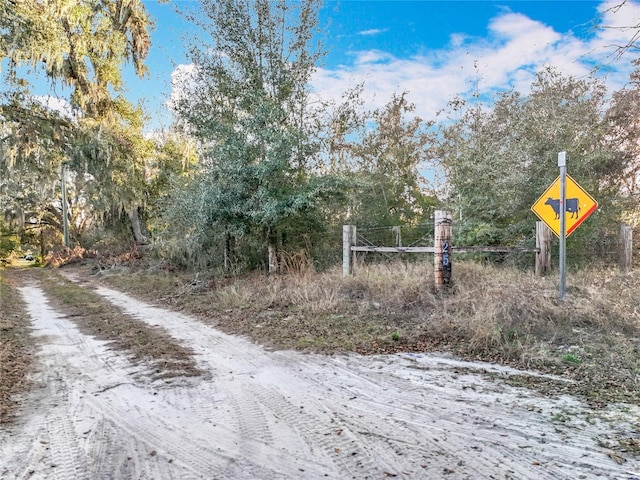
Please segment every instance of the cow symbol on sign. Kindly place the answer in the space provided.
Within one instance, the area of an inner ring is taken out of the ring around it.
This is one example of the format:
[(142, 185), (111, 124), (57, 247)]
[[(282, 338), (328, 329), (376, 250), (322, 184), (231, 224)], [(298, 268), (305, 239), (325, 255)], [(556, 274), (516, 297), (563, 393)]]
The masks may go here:
[[(571, 212), (571, 219), (579, 217), (580, 206), (579, 205), (579, 198), (570, 198), (566, 200), (566, 205), (565, 212)], [(554, 220), (559, 219), (560, 205), (560, 200), (548, 197), (544, 205), (550, 205), (555, 212), (555, 216)]]

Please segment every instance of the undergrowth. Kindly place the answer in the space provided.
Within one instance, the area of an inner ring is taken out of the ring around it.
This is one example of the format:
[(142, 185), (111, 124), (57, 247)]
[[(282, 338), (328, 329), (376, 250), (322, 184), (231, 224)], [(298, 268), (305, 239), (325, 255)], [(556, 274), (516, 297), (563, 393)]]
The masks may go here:
[(616, 400), (618, 396), (636, 401), (640, 398), (640, 385), (636, 372), (640, 372), (640, 295), (640, 275), (609, 270), (583, 270), (570, 275), (566, 301), (558, 301), (557, 277), (540, 278), (514, 268), (458, 262), (454, 270), (455, 283), (445, 292), (435, 291), (431, 263), (387, 264), (361, 267), (355, 277), (343, 278), (339, 269), (318, 273), (308, 270), (302, 273), (268, 277), (260, 274), (230, 279), (208, 278), (204, 274), (186, 275), (157, 268), (129, 271), (124, 275), (105, 275), (113, 285), (199, 316), (228, 332), (245, 335), (272, 348), (309, 350), (325, 352), (355, 351), (363, 354), (443, 350), (468, 358), (487, 360), (564, 375), (576, 381), (571, 388), (597, 403)]
[(193, 358), (193, 352), (182, 346), (161, 328), (150, 326), (146, 323), (126, 313), (97, 294), (55, 274), (49, 274), (43, 271), (38, 276), (40, 284), (55, 308), (64, 313), (79, 327), (82, 332), (110, 342), (113, 347), (127, 351), (137, 363), (145, 362), (152, 365), (154, 378), (167, 378), (183, 376), (194, 376), (202, 374), (197, 367)]
[(0, 269), (0, 424), (9, 421), (14, 410), (16, 395), (26, 389), (27, 375), (32, 366), (33, 344), (29, 334), (30, 322), (22, 301), (17, 290), (17, 286), (10, 277), (8, 271)]

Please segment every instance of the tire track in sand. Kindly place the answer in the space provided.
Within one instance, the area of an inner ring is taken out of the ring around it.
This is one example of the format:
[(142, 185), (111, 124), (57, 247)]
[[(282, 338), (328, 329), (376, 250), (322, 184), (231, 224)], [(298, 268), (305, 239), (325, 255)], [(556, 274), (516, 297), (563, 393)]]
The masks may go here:
[[(607, 433), (594, 427), (559, 428), (534, 411), (528, 411), (527, 405), (538, 400), (525, 398), (530, 392), (501, 387), (490, 395), (478, 395), (496, 385), (474, 375), (473, 388), (466, 389), (455, 369), (444, 367), (430, 375), (419, 373), (396, 355), (376, 358), (307, 356), (289, 352), (269, 353), (247, 341), (225, 335), (189, 317), (140, 303), (115, 291), (100, 288), (100, 292), (149, 324), (163, 326), (197, 353), (200, 364), (211, 373), (212, 388), (205, 388), (206, 381), (198, 380), (184, 386), (172, 386), (171, 394), (163, 394), (164, 388), (155, 391), (160, 408), (147, 416), (146, 407), (153, 407), (149, 397), (144, 407), (113, 402), (135, 394), (128, 385), (104, 392), (93, 410), (107, 417), (124, 417), (125, 425), (118, 425), (138, 450), (159, 443), (158, 428), (169, 430), (169, 445), (161, 445), (156, 456), (165, 461), (175, 454), (174, 464), (188, 469), (168, 469), (163, 478), (196, 475), (204, 468), (214, 469), (210, 477), (231, 478), (384, 478), (388, 472), (403, 478), (492, 478), (598, 478), (625, 479), (634, 477), (627, 472), (640, 469), (636, 460), (619, 467), (591, 440)], [(222, 459), (210, 459), (204, 467), (172, 444), (190, 430), (191, 435), (184, 444), (209, 451), (214, 445)], [(160, 472), (138, 454), (140, 478)], [(434, 460), (421, 471), (410, 455)], [(202, 403), (207, 392), (213, 392), (216, 404), (208, 407)], [(563, 408), (564, 401), (547, 400), (549, 407)], [(543, 438), (548, 442), (539, 449), (530, 443)], [(152, 415), (166, 417), (162, 425), (155, 425)], [(583, 458), (580, 447), (594, 458)], [(639, 412), (630, 409), (630, 421)]]

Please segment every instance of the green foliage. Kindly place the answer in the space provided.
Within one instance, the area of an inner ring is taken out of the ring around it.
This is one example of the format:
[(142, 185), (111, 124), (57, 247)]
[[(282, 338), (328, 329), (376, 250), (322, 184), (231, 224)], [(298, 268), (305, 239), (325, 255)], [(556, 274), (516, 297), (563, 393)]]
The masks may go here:
[[(141, 135), (145, 116), (141, 109), (130, 104), (123, 96), (122, 70), (125, 63), (131, 60), (138, 75), (145, 75), (146, 69), (143, 63), (150, 46), (150, 20), (143, 3), (138, 0), (123, 2), (119, 0), (66, 0), (62, 2), (44, 2), (26, 0), (11, 3), (10, 20), (2, 19), (0, 29), (2, 54), (12, 60), (6, 76), (11, 87), (0, 109), (3, 133), (7, 133), (0, 148), (8, 152), (8, 162), (2, 166), (14, 176), (20, 169), (30, 175), (28, 182), (20, 181), (21, 186), (38, 192), (38, 201), (26, 202), (23, 194), (19, 200), (21, 211), (28, 213), (43, 228), (49, 226), (60, 229), (63, 223), (59, 183), (63, 174), (68, 184), (69, 225), (72, 241), (80, 242), (83, 234), (93, 224), (110, 217), (109, 212), (123, 212), (129, 217), (136, 241), (143, 244), (145, 240), (141, 224), (145, 201), (152, 193), (147, 189), (149, 178), (148, 171), (153, 145)], [(72, 115), (60, 116), (31, 99), (26, 79), (19, 78), (16, 66), (27, 64), (44, 72), (54, 85), (59, 83), (72, 90), (66, 102)], [(58, 188), (50, 188), (51, 183), (56, 183)]]
[(566, 363), (579, 364), (581, 363), (581, 359), (577, 356), (574, 354), (568, 353), (563, 355), (562, 354), (561, 360)]
[[(528, 96), (512, 90), (499, 94), (490, 105), (455, 101), (439, 124), (414, 117), (406, 93), (395, 94), (383, 108), (362, 113), (361, 86), (345, 94), (342, 105), (310, 106), (308, 81), (325, 51), (317, 44), (319, 0), (204, 0), (199, 11), (191, 17), (211, 39), (191, 46), (193, 73), (184, 76), (172, 104), (178, 120), (172, 133), (150, 140), (143, 135), (144, 111), (123, 98), (122, 64), (131, 60), (137, 73), (143, 75), (151, 25), (142, 0), (68, 0), (53, 2), (0, 0), (0, 55), (11, 60), (3, 80), (7, 88), (0, 101), (0, 200), (7, 225), (44, 251), (60, 243), (63, 219), (60, 182), (66, 179), (70, 230), (73, 243), (119, 244), (129, 242), (132, 230), (137, 243), (146, 243), (148, 233), (154, 236), (157, 252), (184, 266), (233, 270), (265, 268), (275, 259), (275, 264), (315, 254), (314, 265), (327, 264), (344, 222), (366, 227), (421, 226), (439, 204), (454, 212), (454, 241), (459, 245), (521, 245), (533, 242), (534, 217), (529, 208), (557, 175), (557, 152), (568, 151), (569, 173), (598, 200), (599, 208), (571, 237), (567, 252), (577, 266), (590, 260), (579, 255), (586, 249), (613, 250), (603, 239), (623, 220), (638, 225), (640, 191), (640, 70), (633, 73), (628, 86), (610, 97), (599, 81), (564, 76), (551, 68), (539, 72)], [(20, 78), (20, 64), (42, 70), (54, 83), (69, 87), (69, 115), (58, 114), (31, 98), (28, 79)], [(434, 164), (447, 174), (447, 189), (444, 193), (433, 186)], [(5, 234), (3, 252), (13, 247)]]
[(61, 226), (60, 199), (60, 167), (65, 147), (64, 143), (74, 129), (68, 120), (31, 99), (21, 91), (3, 96), (4, 103), (0, 105), (0, 130), (4, 138), (0, 144), (0, 203), (5, 220), (20, 234), (33, 231), (37, 228), (57, 228)]
[(281, 251), (305, 248), (304, 232), (324, 229), (323, 206), (340, 193), (338, 180), (313, 171), (314, 160), (319, 148), (305, 119), (308, 108), (307, 82), (322, 52), (312, 47), (311, 42), (317, 30), (317, 2), (308, 0), (294, 4), (283, 0), (275, 2), (263, 0), (248, 3), (232, 0), (203, 2), (202, 8), (206, 21), (201, 25), (211, 36), (211, 43), (193, 49), (194, 75), (182, 85), (185, 93), (177, 98), (174, 107), (181, 121), (198, 141), (202, 158), (201, 168), (187, 187), (175, 193), (167, 213), (169, 238), (181, 231), (186, 232), (185, 255), (200, 262), (220, 263), (213, 253), (222, 242), (229, 246), (229, 236), (233, 237), (234, 249), (242, 249), (242, 245), (251, 245), (253, 252), (265, 253), (267, 243)]
[(406, 91), (400, 95), (395, 95), (383, 109), (377, 110), (371, 114), (372, 126), (366, 130), (362, 143), (353, 147), (353, 154), (356, 159), (355, 181), (358, 186), (350, 201), (354, 208), (351, 221), (359, 225), (390, 225), (413, 224), (425, 220), (436, 203), (435, 196), (425, 188), (427, 183), (421, 171), (427, 162), (427, 147), (432, 138), (428, 131), (430, 126), (417, 117), (406, 119), (415, 107), (406, 100)]
[(614, 199), (616, 206), (624, 211), (624, 220), (636, 227), (640, 222), (640, 211), (637, 206), (640, 198), (640, 124), (639, 120), (640, 116), (640, 60), (636, 60), (635, 64), (636, 70), (631, 74), (629, 82), (625, 88), (613, 94), (609, 109), (606, 113), (605, 120), (608, 126), (608, 133), (606, 139), (606, 146), (614, 152), (610, 160), (623, 168), (610, 169), (604, 173), (608, 185), (610, 185), (621, 194)]
[(19, 246), (19, 237), (12, 228), (7, 226), (0, 220), (0, 258), (5, 258), (16, 250)]
[(361, 227), (376, 226), (414, 225), (425, 221), (437, 203), (432, 181), (426, 177), (432, 167), (427, 148), (432, 141), (431, 123), (411, 115), (415, 108), (406, 98), (407, 92), (393, 96), (385, 106), (372, 112), (362, 112), (361, 86), (345, 94), (343, 104), (327, 107), (323, 140), (325, 147), (328, 169), (348, 180), (347, 203), (336, 208), (336, 219), (343, 223), (352, 223)]
[(27, 64), (43, 69), (52, 82), (59, 82), (73, 89), (70, 99), (72, 105), (81, 109), (85, 115), (92, 117), (103, 117), (118, 109), (121, 100), (112, 96), (112, 91), (121, 92), (123, 85), (121, 75), (122, 64), (131, 60), (139, 76), (147, 72), (143, 63), (150, 46), (150, 19), (142, 2), (138, 0), (124, 2), (115, 0), (70, 0), (51, 2), (42, 2), (35, 0), (23, 0), (18, 2), (11, 2), (10, 15), (2, 17), (1, 29), (0, 54), (11, 59), (14, 65)]
[(450, 189), (447, 203), (456, 217), (456, 243), (472, 245), (518, 245), (531, 240), (535, 219), (529, 208), (558, 175), (557, 152), (568, 151), (568, 172), (600, 202), (600, 213), (580, 227), (582, 238), (589, 236), (590, 229), (601, 228), (604, 221), (615, 223), (621, 214), (615, 200), (619, 190), (616, 181), (625, 168), (625, 163), (605, 144), (608, 130), (603, 118), (606, 96), (605, 88), (595, 80), (564, 77), (551, 68), (539, 73), (528, 97), (512, 91), (499, 95), (491, 110), (482, 105), (454, 106), (452, 113), (458, 112), (458, 118), (442, 125), (432, 155), (440, 160), (447, 174)]

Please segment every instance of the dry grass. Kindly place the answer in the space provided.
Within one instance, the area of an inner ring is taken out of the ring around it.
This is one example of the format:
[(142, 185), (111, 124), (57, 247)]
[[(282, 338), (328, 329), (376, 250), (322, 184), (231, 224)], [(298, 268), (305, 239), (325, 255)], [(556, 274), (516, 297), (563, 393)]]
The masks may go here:
[(128, 352), (134, 362), (149, 365), (151, 369), (150, 373), (153, 378), (165, 378), (200, 375), (193, 357), (193, 352), (182, 346), (161, 328), (150, 326), (146, 323), (128, 314), (89, 289), (75, 284), (50, 271), (41, 271), (36, 274), (55, 309), (66, 314), (80, 329), (83, 333), (111, 342), (112, 347)]
[(567, 301), (559, 302), (556, 277), (543, 279), (518, 270), (470, 263), (457, 263), (454, 268), (455, 284), (449, 293), (439, 293), (434, 290), (431, 264), (398, 264), (361, 267), (355, 277), (343, 279), (339, 268), (318, 274), (308, 269), (302, 273), (270, 277), (256, 275), (233, 279), (214, 280), (159, 270), (144, 270), (106, 277), (111, 284), (148, 299), (159, 300), (172, 307), (197, 315), (229, 333), (245, 335), (272, 348), (309, 350), (325, 352), (354, 351), (367, 354), (409, 351), (445, 350), (467, 358), (482, 359), (564, 375), (576, 380), (571, 392), (582, 393), (595, 403), (620, 400), (640, 402), (640, 295), (640, 273), (621, 274), (614, 270), (584, 271), (569, 275)]
[(27, 386), (26, 377), (32, 365), (33, 344), (29, 336), (30, 321), (17, 292), (15, 284), (10, 277), (7, 270), (0, 270), (0, 424), (9, 421), (14, 410), (16, 394), (25, 390)]
[[(360, 266), (355, 277), (343, 279), (340, 268), (318, 274), (309, 268), (298, 269), (298, 273), (268, 277), (259, 274), (229, 279), (211, 278), (202, 273), (186, 275), (161, 266), (140, 268), (141, 260), (136, 257), (134, 265), (118, 262), (116, 269), (96, 259), (96, 266), (80, 266), (78, 271), (146, 299), (193, 314), (227, 332), (244, 335), (271, 348), (330, 352), (389, 353), (404, 351), (448, 351), (466, 358), (486, 360), (562, 375), (571, 379), (572, 383), (533, 379), (529, 376), (512, 377), (512, 381), (532, 385), (551, 394), (565, 392), (582, 395), (595, 405), (619, 401), (640, 402), (640, 272), (621, 273), (615, 270), (585, 270), (569, 275), (567, 301), (558, 301), (557, 278), (540, 279), (519, 270), (461, 262), (454, 264), (454, 286), (446, 293), (435, 292), (430, 263)], [(89, 290), (62, 279), (51, 270), (29, 269), (28, 275), (40, 280), (60, 310), (68, 314), (85, 333), (112, 341), (115, 348), (124, 348), (140, 361), (153, 362), (158, 376), (197, 374), (191, 355), (159, 329), (151, 328), (129, 316)], [(29, 367), (29, 322), (9, 277), (5, 275), (0, 282), (0, 421), (11, 406), (10, 396), (20, 390)]]

